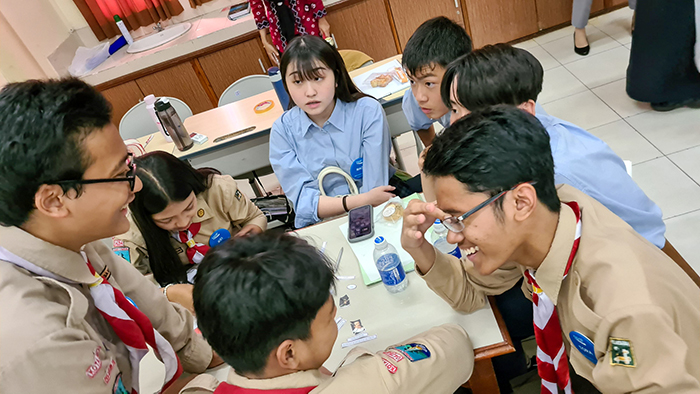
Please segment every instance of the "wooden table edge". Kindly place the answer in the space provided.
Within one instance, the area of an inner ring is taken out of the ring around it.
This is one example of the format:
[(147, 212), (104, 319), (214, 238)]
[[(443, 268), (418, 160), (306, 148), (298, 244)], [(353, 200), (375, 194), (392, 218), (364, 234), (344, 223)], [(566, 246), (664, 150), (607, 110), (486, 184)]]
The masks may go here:
[(485, 359), (489, 359), (498, 356), (514, 352), (515, 350), (510, 336), (502, 316), (496, 305), (495, 300), (492, 296), (488, 296), (488, 300), (497, 322), (500, 332), (505, 341), (474, 349), (475, 357), (475, 361), (479, 361)]

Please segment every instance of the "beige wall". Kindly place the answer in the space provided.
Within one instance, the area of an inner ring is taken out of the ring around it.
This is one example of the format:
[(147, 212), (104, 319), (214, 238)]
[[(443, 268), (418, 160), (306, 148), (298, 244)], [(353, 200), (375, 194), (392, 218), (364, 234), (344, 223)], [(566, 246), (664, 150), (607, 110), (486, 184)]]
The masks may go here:
[(2, 78), (1, 82), (3, 86), (7, 82), (17, 82), (35, 78), (46, 78), (47, 74), (42, 69), (19, 37), (10, 25), (4, 16), (0, 11), (0, 73)]

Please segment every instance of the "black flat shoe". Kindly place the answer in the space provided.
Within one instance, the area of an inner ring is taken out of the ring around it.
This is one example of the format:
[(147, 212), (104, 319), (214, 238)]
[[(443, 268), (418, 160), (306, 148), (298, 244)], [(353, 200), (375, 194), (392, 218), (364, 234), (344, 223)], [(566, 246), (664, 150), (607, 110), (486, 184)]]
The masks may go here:
[(574, 35), (574, 52), (578, 54), (578, 55), (585, 56), (590, 53), (590, 45), (585, 46), (580, 48), (575, 46), (575, 32)]
[(692, 99), (679, 102), (667, 102), (651, 103), (652, 109), (659, 112), (667, 112), (679, 108), (683, 107), (696, 108), (700, 108), (700, 99)]

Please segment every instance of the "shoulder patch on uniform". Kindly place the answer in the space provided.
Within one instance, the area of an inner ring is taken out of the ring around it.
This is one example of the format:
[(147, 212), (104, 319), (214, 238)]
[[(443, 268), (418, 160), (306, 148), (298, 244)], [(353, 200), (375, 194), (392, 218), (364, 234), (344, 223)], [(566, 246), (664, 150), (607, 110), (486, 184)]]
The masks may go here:
[(203, 208), (199, 208), (197, 212), (197, 216), (201, 218), (202, 217), (204, 216), (205, 212)]
[(113, 247), (124, 247), (124, 242), (122, 239), (118, 239), (114, 237), (112, 237), (113, 245)]
[(113, 252), (118, 256), (131, 263), (130, 255), (130, 251), (129, 247), (116, 247), (112, 248)]
[(609, 342), (610, 362), (612, 366), (618, 365), (627, 367), (636, 368), (636, 363), (634, 358), (632, 344), (628, 339), (616, 338), (609, 337)]
[(243, 196), (241, 192), (239, 191), (241, 190), (236, 190), (235, 195), (236, 198), (239, 202)]
[(429, 358), (431, 354), (429, 350), (425, 345), (414, 343), (404, 345), (400, 346), (396, 346), (395, 349), (404, 355), (409, 361), (413, 362)]
[(110, 362), (107, 368), (106, 369), (105, 375), (103, 379), (104, 384), (107, 385), (111, 379), (112, 372), (116, 364), (116, 361), (112, 358), (110, 356)]
[(384, 364), (387, 369), (391, 374), (395, 374), (397, 372), (398, 368), (393, 364), (389, 361), (384, 358), (382, 358), (382, 360)]
[(86, 376), (91, 379), (94, 378), (101, 368), (102, 364), (101, 358), (100, 357), (100, 353), (101, 349), (99, 346), (95, 349), (94, 354), (94, 359), (92, 364), (87, 368), (86, 372)]
[(383, 355), (389, 358), (398, 363), (399, 362), (403, 360), (405, 358), (400, 354), (396, 352), (388, 351), (387, 352), (383, 352)]

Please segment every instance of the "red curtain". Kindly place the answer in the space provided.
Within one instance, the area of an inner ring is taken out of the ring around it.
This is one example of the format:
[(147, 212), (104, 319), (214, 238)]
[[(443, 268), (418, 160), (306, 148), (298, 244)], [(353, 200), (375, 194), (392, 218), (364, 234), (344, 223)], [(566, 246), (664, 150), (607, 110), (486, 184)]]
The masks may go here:
[[(131, 30), (167, 19), (184, 11), (178, 0), (73, 0), (85, 18), (98, 40), (114, 37), (121, 34), (114, 21), (113, 16), (118, 14), (129, 30)], [(210, 0), (197, 0), (199, 4)], [(191, 4), (195, 0), (190, 0)]]

